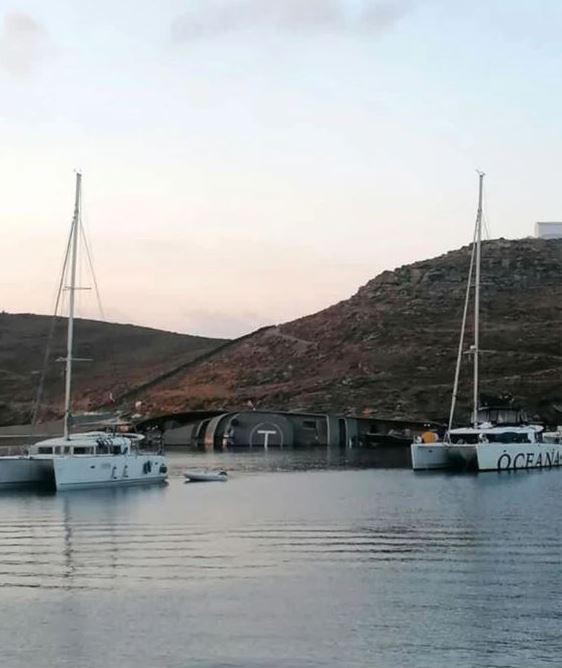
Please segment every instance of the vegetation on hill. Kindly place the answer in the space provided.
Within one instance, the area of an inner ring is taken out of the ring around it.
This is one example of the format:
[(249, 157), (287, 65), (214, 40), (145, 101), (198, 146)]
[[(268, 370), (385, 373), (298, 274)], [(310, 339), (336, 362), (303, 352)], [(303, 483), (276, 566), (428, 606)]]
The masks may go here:
[[(354, 296), (320, 312), (279, 326), (268, 327), (231, 342), (169, 333), (127, 325), (113, 325), (84, 320), (77, 323), (77, 357), (94, 358), (95, 363), (78, 364), (74, 383), (77, 408), (86, 409), (114, 403), (130, 410), (136, 401), (143, 401), (143, 412), (160, 413), (200, 409), (269, 408), (422, 418), (445, 419), (448, 412), (470, 256), (470, 246), (440, 256), (384, 272), (363, 286)], [(562, 423), (562, 240), (518, 239), (484, 242), (482, 254), (481, 331), (481, 390), (488, 394), (510, 394), (532, 414), (554, 423)], [(30, 414), (50, 321), (42, 316), (1, 314), (0, 327), (0, 423), (20, 421)], [(45, 388), (46, 415), (61, 414), (64, 367), (51, 364)], [(471, 358), (465, 354), (461, 377), (459, 417), (468, 417), (471, 393)], [(51, 358), (64, 357), (64, 321), (60, 322)], [(467, 332), (467, 348), (473, 335)]]
[[(367, 283), (354, 296), (316, 314), (278, 326), (263, 329), (153, 384), (140, 396), (153, 412), (254, 405), (258, 407), (334, 411), (346, 413), (444, 419), (448, 413), (471, 248), (465, 247), (435, 258), (387, 271)], [(562, 399), (562, 240), (525, 239), (512, 241), (500, 240), (484, 242), (482, 255), (481, 334), (481, 391), (498, 395), (507, 392), (530, 411), (552, 422), (561, 421)], [(471, 398), (471, 355), (465, 355), (461, 380), (459, 417), (467, 416)]]
[[(148, 380), (206, 353), (223, 344), (223, 340), (177, 334), (141, 327), (78, 319), (75, 324), (76, 357), (91, 359), (92, 362), (76, 362), (73, 383), (76, 409), (83, 410), (118, 401), (121, 395), (143, 384)], [(52, 317), (26, 314), (0, 313), (0, 424), (11, 424), (29, 421), (43, 365), (44, 356), (52, 321)], [(64, 365), (55, 361), (66, 355), (66, 318), (57, 318), (46, 376), (41, 416), (44, 420), (61, 414), (63, 402), (64, 384)]]

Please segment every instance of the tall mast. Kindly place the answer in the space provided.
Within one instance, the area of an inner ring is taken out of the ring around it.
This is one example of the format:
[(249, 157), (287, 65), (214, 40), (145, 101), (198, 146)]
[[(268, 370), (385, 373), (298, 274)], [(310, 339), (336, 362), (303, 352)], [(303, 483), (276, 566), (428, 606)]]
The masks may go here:
[(473, 371), (474, 375), (473, 384), (473, 426), (476, 427), (478, 422), (479, 394), (479, 342), (480, 298), (480, 280), (481, 258), (482, 224), (482, 210), (483, 188), (484, 172), (478, 172), (479, 178), (479, 191), (478, 206), (476, 224), (476, 232), (475, 285), (474, 332), (473, 359), (474, 367)]
[(476, 239), (477, 233), (475, 224), (472, 246), (472, 250), (470, 259), (469, 272), (466, 287), (465, 298), (460, 336), (459, 340), (457, 358), (453, 388), (448, 425), (448, 432), (452, 430), (458, 391), (461, 366), (464, 349), (464, 342), (470, 297), (473, 283), (474, 265), (476, 246)]
[(75, 201), (71, 232), (71, 251), (70, 284), (67, 288), (69, 291), (69, 310), (67, 336), (67, 348), (65, 382), (65, 401), (64, 424), (64, 439), (69, 441), (70, 435), (71, 409), (71, 386), (73, 351), (74, 318), (76, 283), (76, 273), (80, 216), (81, 182), (82, 176), (78, 171), (76, 174), (76, 182)]

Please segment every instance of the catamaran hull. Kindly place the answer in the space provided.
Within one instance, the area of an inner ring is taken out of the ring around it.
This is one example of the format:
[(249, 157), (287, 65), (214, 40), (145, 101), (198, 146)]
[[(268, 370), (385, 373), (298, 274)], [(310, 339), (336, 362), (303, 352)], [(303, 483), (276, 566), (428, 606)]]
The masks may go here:
[(167, 467), (164, 457), (159, 455), (136, 455), (91, 456), (83, 455), (52, 458), (56, 490), (65, 490), (99, 487), (107, 487), (152, 484), (163, 483), (167, 478)]
[(562, 466), (562, 444), (533, 443), (509, 444), (491, 442), (472, 445), (462, 444), (454, 445), (432, 444), (412, 444), (411, 448), (412, 460), (412, 469), (417, 470), (460, 470), (475, 469), (482, 472), (497, 471), (512, 471), (524, 469), (549, 468)]
[(411, 445), (412, 468), (415, 470), (464, 470), (476, 468), (476, 446), (464, 444), (459, 445), (438, 443), (427, 444), (421, 443), (422, 444), (415, 443)]
[(562, 467), (562, 444), (532, 443), (511, 444), (493, 443), (475, 445), (479, 471), (511, 471), (525, 469)]
[(52, 466), (50, 462), (41, 461), (25, 456), (5, 456), (0, 458), (0, 488), (25, 486), (32, 485), (39, 485), (52, 482), (53, 476)]
[(436, 470), (447, 469), (450, 465), (443, 445), (429, 444), (420, 444), (414, 443), (411, 446), (412, 469), (417, 470)]

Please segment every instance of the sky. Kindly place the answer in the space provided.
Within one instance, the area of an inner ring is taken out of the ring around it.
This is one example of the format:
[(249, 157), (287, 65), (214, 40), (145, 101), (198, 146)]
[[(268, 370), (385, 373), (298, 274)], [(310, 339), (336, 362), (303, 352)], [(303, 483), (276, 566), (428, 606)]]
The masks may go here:
[[(516, 238), (531, 235), (536, 220), (561, 220), (562, 90), (561, 3), (556, 0), (145, 0), (0, 0), (0, 311), (51, 313), (72, 212), (75, 168), (84, 174), (83, 221), (89, 238), (106, 319), (201, 335), (230, 337), (312, 313), (348, 297), (379, 272), (463, 246), (471, 240), (476, 204), (478, 168), (486, 171), (485, 212), (490, 237)], [(80, 316), (99, 317), (96, 300), (87, 292), (80, 295)]]

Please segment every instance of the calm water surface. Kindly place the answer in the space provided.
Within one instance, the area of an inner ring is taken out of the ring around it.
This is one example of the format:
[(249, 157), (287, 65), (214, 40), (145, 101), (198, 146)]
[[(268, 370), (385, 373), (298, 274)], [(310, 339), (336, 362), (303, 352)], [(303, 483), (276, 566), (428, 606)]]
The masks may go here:
[[(3, 664), (9, 668), (69, 666), (82, 668), (229, 667), (433, 667), (466, 666), (523, 667), (560, 666), (562, 654), (561, 471), (551, 471), (479, 476), (415, 474), (407, 470), (368, 470), (364, 453), (343, 457), (321, 453), (247, 453), (236, 455), (170, 454), (172, 477), (167, 487), (58, 494), (8, 493), (0, 494), (0, 636)], [(228, 468), (232, 477), (227, 484), (183, 484), (181, 469), (203, 465)]]

